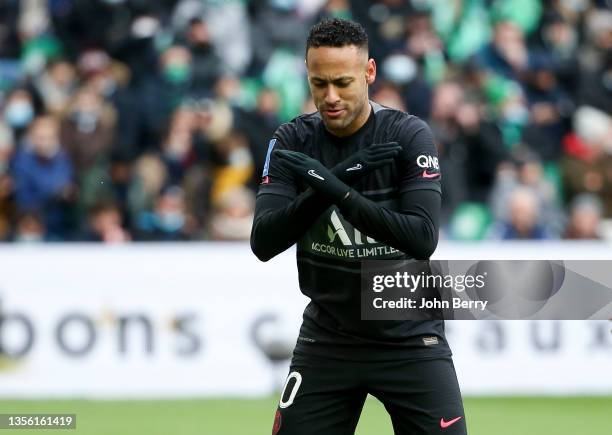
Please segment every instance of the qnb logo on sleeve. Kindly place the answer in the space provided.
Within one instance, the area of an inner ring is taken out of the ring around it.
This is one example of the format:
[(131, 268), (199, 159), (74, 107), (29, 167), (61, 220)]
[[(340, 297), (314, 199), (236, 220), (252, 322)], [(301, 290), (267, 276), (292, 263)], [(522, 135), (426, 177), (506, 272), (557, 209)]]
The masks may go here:
[(424, 169), (422, 175), (423, 178), (435, 178), (440, 176), (439, 169), (439, 162), (438, 157), (427, 155), (422, 154), (417, 157), (416, 162), (419, 167)]

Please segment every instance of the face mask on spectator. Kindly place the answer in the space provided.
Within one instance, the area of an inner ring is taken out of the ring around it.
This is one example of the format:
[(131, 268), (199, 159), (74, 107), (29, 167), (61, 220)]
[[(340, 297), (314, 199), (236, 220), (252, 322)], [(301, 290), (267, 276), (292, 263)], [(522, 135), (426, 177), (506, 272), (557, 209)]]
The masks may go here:
[(172, 83), (176, 84), (185, 83), (189, 79), (190, 73), (190, 67), (186, 64), (182, 64), (176, 63), (165, 66), (164, 70), (164, 74), (167, 80)]
[(110, 77), (104, 77), (99, 83), (99, 91), (103, 96), (108, 97), (112, 95), (117, 89), (118, 86), (116, 80)]
[(94, 131), (96, 127), (98, 122), (99, 116), (98, 112), (94, 110), (81, 110), (77, 109), (72, 115), (74, 120), (75, 120), (78, 131), (82, 133), (90, 133)]
[(184, 159), (186, 155), (190, 148), (190, 144), (187, 144), (181, 141), (177, 141), (175, 142), (169, 142), (164, 148), (164, 155), (169, 159), (175, 161), (180, 161)]
[(562, 0), (561, 2), (564, 7), (574, 12), (581, 12), (585, 10), (586, 10), (590, 3), (586, 0)]
[(293, 0), (270, 0), (270, 6), (277, 9), (281, 10), (285, 10), (287, 11), (292, 10), (295, 6), (297, 1)]
[(32, 232), (34, 233), (23, 233), (16, 236), (15, 240), (16, 242), (27, 243), (33, 243), (44, 242), (42, 234), (36, 233)]
[(504, 107), (503, 112), (503, 116), (506, 121), (518, 125), (522, 125), (526, 124), (529, 118), (529, 111), (526, 107), (521, 104), (511, 104)]
[(391, 55), (383, 63), (383, 70), (385, 77), (389, 79), (392, 82), (401, 85), (407, 84), (416, 76), (417, 70), (416, 64), (410, 57), (403, 55)]
[(179, 230), (183, 227), (185, 219), (183, 213), (177, 212), (167, 211), (169, 212), (162, 212), (157, 215), (158, 220), (158, 224), (161, 230), (168, 232), (175, 232)]
[(11, 127), (16, 128), (22, 128), (28, 125), (33, 118), (34, 114), (33, 108), (31, 104), (25, 101), (16, 101), (8, 104), (5, 111), (5, 118), (7, 122)]

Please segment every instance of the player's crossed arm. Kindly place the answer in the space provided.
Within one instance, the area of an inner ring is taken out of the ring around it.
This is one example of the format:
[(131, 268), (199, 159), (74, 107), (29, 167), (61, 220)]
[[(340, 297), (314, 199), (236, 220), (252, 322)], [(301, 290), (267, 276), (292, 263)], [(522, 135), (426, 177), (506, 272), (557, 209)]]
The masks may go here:
[[(267, 261), (288, 248), (301, 238), (319, 216), (334, 202), (334, 198), (322, 193), (320, 188), (313, 187), (294, 198), (270, 193), (258, 196), (251, 237), (251, 247), (256, 256), (263, 261)], [(316, 181), (325, 181), (325, 177), (337, 180), (339, 184), (335, 186), (344, 191), (337, 195), (346, 194), (352, 185), (364, 176), (391, 163), (402, 148), (395, 142), (372, 145), (351, 156), (330, 171), (319, 162), (301, 153), (289, 151), (276, 151), (274, 155), (282, 165), (287, 167), (300, 179), (302, 173)]]
[[(396, 212), (381, 206), (352, 189), (331, 171), (326, 168), (318, 161), (301, 153), (283, 150), (276, 152), (278, 156), (294, 175), (304, 181), (314, 190), (321, 194), (339, 207), (344, 217), (363, 233), (389, 245), (418, 259), (428, 259), (437, 246), (441, 195), (439, 191), (424, 173), (427, 183), (423, 183), (417, 188), (400, 189), (400, 211)], [(423, 138), (417, 135), (416, 142), (429, 138), (428, 130), (423, 130)]]

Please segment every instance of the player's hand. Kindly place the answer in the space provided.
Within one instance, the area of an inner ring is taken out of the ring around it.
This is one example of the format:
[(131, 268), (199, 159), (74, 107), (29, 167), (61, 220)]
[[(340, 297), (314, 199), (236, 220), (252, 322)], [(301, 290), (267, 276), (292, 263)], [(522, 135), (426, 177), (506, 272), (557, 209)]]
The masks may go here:
[(400, 152), (402, 148), (397, 142), (386, 142), (388, 143), (374, 144), (369, 146), (352, 155), (332, 169), (333, 174), (346, 183), (352, 184), (367, 174), (372, 172), (391, 163)]
[(319, 161), (299, 152), (286, 150), (275, 150), (275, 155), (283, 165), (292, 171), (297, 177), (305, 182), (315, 190), (324, 195), (336, 203), (344, 199), (348, 194), (351, 188), (344, 183), (322, 164)]

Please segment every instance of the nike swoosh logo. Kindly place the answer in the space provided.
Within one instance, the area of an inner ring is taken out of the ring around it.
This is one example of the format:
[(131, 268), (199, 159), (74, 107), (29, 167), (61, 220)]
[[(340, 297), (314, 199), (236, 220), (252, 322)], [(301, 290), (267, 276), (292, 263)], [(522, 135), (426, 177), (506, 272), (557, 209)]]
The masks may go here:
[(356, 165), (347, 169), (346, 170), (346, 171), (350, 171), (361, 170), (363, 168), (361, 164), (356, 164)]
[(424, 179), (425, 178), (435, 178), (439, 176), (441, 174), (437, 173), (431, 174), (424, 170), (422, 175)]
[(318, 179), (323, 180), (324, 180), (324, 178), (316, 173), (313, 169), (312, 169), (308, 171), (308, 175), (309, 175)]
[(443, 429), (447, 428), (452, 425), (458, 421), (463, 417), (459, 416), (447, 422), (442, 417), (440, 420), (440, 427)]

